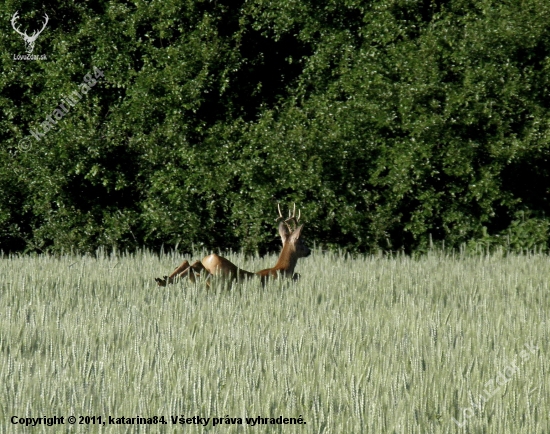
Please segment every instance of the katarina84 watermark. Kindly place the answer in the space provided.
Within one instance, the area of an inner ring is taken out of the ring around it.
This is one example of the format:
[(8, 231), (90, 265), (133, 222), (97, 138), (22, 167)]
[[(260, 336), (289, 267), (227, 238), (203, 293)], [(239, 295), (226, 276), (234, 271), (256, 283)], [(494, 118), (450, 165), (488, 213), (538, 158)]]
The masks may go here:
[(98, 82), (98, 80), (104, 77), (104, 73), (98, 68), (94, 66), (92, 72), (85, 75), (82, 82), (77, 89), (67, 95), (62, 95), (60, 104), (49, 114), (41, 124), (39, 128), (30, 129), (31, 135), (24, 138), (19, 141), (18, 148), (21, 151), (26, 152), (30, 150), (34, 141), (41, 141), (46, 135), (50, 131), (79, 103)]

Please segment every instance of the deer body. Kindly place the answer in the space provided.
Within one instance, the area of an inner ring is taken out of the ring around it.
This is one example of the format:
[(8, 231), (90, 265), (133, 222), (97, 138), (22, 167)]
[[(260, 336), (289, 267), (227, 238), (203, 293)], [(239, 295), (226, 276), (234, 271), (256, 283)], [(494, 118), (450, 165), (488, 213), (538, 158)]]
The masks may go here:
[[(190, 265), (186, 259), (170, 276), (166, 276), (162, 279), (156, 278), (157, 283), (160, 287), (172, 283), (177, 278), (187, 277), (193, 282), (195, 282), (195, 274), (202, 275), (206, 274), (208, 279), (211, 276), (221, 276), (227, 280), (234, 281), (240, 281), (257, 276), (261, 279), (262, 284), (270, 278), (275, 278), (280, 275), (284, 277), (291, 277), (296, 278), (294, 271), (298, 258), (309, 256), (310, 250), (305, 243), (300, 237), (303, 225), (296, 228), (292, 229), (288, 223), (290, 221), (298, 222), (300, 217), (296, 218), (294, 209), (294, 214), (279, 224), (279, 232), (283, 246), (277, 262), (274, 267), (262, 270), (255, 273), (240, 269), (234, 264), (225, 258), (216, 254), (211, 254), (196, 262)], [(282, 217), (279, 207), (280, 219)]]

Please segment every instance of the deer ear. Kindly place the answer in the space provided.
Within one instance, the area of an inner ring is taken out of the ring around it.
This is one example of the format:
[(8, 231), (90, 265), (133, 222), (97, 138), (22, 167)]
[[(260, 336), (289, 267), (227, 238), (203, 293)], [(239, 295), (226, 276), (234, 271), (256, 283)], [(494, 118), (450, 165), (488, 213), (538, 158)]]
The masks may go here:
[(303, 225), (301, 225), (295, 230), (294, 230), (291, 236), (294, 241), (298, 239), (299, 239), (300, 235), (301, 235), (301, 231), (303, 227)]
[(279, 233), (281, 237), (283, 243), (285, 243), (290, 233), (285, 223), (284, 222), (280, 222), (279, 227)]

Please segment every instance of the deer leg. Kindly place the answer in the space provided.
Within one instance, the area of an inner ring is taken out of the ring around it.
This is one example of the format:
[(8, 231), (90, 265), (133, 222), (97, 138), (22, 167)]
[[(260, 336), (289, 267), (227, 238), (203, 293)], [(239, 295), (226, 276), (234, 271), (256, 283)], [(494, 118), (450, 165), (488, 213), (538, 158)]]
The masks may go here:
[(194, 271), (195, 272), (199, 274), (204, 271), (207, 272), (209, 271), (204, 267), (204, 266), (201, 261), (197, 260), (190, 266)]
[(192, 283), (196, 283), (196, 274), (200, 277), (202, 271), (207, 271), (204, 267), (200, 261), (195, 261), (192, 265), (187, 264), (187, 268), (178, 274), (177, 277), (180, 278), (187, 276)]
[(182, 264), (175, 268), (174, 272), (172, 273), (168, 276), (164, 276), (163, 279), (157, 278), (155, 278), (156, 283), (157, 281), (158, 286), (165, 286), (168, 284), (172, 284), (174, 280), (174, 278), (181, 274), (190, 267), (189, 263), (186, 259)]

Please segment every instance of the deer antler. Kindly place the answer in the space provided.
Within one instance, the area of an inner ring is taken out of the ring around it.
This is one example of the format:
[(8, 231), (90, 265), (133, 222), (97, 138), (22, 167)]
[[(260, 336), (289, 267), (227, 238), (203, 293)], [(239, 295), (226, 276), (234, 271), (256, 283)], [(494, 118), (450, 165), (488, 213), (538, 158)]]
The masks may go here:
[[(38, 31), (33, 32), (32, 38), (33, 37), (35, 39), (40, 35), (45, 28), (49, 20), (49, 18), (47, 14), (45, 13), (44, 17), (45, 19), (44, 25), (43, 25), (42, 29), (39, 30), (41, 31), (36, 32)], [(36, 33), (36, 38), (35, 36)]]
[[(280, 208), (280, 204), (278, 204), (278, 208), (279, 216), (276, 220), (282, 219), (285, 224), (291, 233), (292, 232), (297, 228), (301, 216), (301, 212), (302, 211), (298, 210), (298, 217), (296, 217), (296, 209), (295, 204), (294, 202), (293, 210), (292, 215), (289, 209), (289, 217), (285, 219), (282, 213)], [(289, 225), (289, 221), (294, 223), (294, 228), (293, 228)]]
[(24, 33), (23, 33), (16, 27), (15, 23), (19, 17), (18, 12), (19, 11), (16, 11), (11, 20), (12, 27), (13, 27), (16, 32), (25, 38), (27, 38), (26, 32)]

